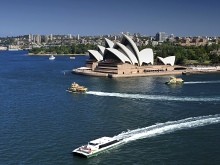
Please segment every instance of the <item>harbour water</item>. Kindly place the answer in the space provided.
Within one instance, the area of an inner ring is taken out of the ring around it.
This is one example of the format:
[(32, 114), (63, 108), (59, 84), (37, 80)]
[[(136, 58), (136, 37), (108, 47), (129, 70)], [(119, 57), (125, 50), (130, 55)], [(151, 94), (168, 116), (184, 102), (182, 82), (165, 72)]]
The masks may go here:
[[(169, 86), (164, 84), (170, 76), (161, 76), (126, 78), (111, 79), (102, 77), (92, 77), (72, 74), (71, 69), (84, 66), (87, 56), (76, 57), (73, 61), (66, 56), (58, 56), (52, 61), (46, 56), (29, 56), (23, 51), (12, 52), (2, 51), (0, 55), (0, 136), (0, 165), (11, 165), (15, 164), (24, 165), (28, 164), (55, 165), (87, 165), (100, 164), (104, 165), (129, 164), (141, 165), (148, 164), (220, 164), (220, 107), (220, 74), (179, 75), (186, 81), (183, 85)], [(90, 159), (83, 158), (71, 155), (72, 150), (92, 140), (104, 136), (113, 136), (125, 138), (124, 144)], [(88, 94), (72, 94), (65, 91), (74, 81), (89, 88)]]

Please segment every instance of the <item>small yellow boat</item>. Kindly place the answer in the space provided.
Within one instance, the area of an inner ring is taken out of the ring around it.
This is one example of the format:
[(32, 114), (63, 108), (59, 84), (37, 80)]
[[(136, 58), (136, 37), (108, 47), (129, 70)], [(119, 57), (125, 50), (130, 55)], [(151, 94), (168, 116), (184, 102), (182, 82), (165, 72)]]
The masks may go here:
[(77, 92), (82, 93), (87, 92), (88, 89), (86, 87), (82, 86), (81, 86), (78, 84), (74, 82), (75, 83), (72, 83), (70, 88), (67, 89), (68, 92), (73, 92), (73, 93)]
[(181, 78), (178, 78), (171, 76), (169, 81), (166, 82), (166, 84), (183, 84), (184, 82), (185, 81)]

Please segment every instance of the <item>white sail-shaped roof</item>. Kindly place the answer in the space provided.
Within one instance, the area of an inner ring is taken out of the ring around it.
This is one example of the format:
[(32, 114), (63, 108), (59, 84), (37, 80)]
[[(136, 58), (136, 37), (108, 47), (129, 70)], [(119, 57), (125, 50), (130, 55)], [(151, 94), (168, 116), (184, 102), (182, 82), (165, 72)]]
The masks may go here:
[(120, 61), (124, 63), (127, 62), (131, 64), (132, 63), (128, 57), (127, 56), (116, 49), (112, 48), (106, 48), (105, 54), (104, 53), (103, 59), (105, 59), (105, 55), (109, 54), (108, 53), (108, 50), (110, 52), (114, 55), (119, 59), (120, 59)]
[(98, 45), (98, 48), (100, 51), (99, 50), (100, 54), (104, 55), (105, 47), (100, 45)]
[[(117, 62), (129, 63), (133, 65), (136, 65), (141, 66), (145, 64), (154, 64), (154, 57), (153, 50), (149, 48), (144, 49), (140, 51), (134, 41), (129, 36), (125, 35), (123, 35), (121, 42), (122, 43), (115, 43), (109, 39), (105, 38), (105, 47), (100, 45), (98, 45), (98, 50), (88, 50), (91, 57), (93, 61), (94, 59), (98, 61), (107, 60), (111, 62), (111, 60)], [(159, 57), (157, 58), (165, 65), (169, 65), (173, 66), (175, 62), (175, 56), (170, 56), (165, 58)]]
[(139, 63), (140, 66), (139, 53), (139, 51), (137, 46), (131, 38), (124, 34), (122, 39), (121, 43), (124, 45), (133, 52), (137, 59)]
[(105, 44), (106, 46), (104, 47), (109, 48), (113, 48), (114, 44), (114, 42), (106, 38), (105, 39)]
[(91, 55), (98, 61), (99, 61), (103, 60), (103, 56), (96, 50), (88, 50), (88, 51), (90, 54)]
[(165, 65), (169, 65), (174, 66), (175, 60), (175, 56), (169, 56), (165, 58), (159, 57), (157, 58)]
[(122, 48), (120, 49), (124, 52), (123, 53), (127, 55), (127, 56), (130, 60), (133, 65), (135, 64), (139, 64), (138, 63), (136, 56), (124, 45), (120, 43), (116, 43), (114, 47), (114, 48), (117, 47)]
[(144, 48), (146, 49), (141, 50), (139, 54), (139, 56), (140, 66), (144, 64), (143, 63), (149, 64), (150, 62), (153, 66), (154, 59), (153, 54), (153, 50), (149, 48)]

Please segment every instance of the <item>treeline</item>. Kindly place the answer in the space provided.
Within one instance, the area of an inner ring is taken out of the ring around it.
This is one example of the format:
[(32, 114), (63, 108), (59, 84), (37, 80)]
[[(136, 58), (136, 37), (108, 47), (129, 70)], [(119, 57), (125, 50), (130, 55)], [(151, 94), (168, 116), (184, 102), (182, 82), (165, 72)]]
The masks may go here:
[[(176, 64), (185, 65), (195, 64), (210, 65), (220, 64), (220, 57), (219, 52), (217, 52), (220, 47), (220, 45), (219, 44), (215, 44), (203, 46), (188, 46), (186, 47), (178, 45), (175, 45), (171, 43), (164, 43), (162, 44), (154, 47), (150, 46), (147, 46), (153, 49), (155, 58), (156, 60), (157, 56), (164, 57), (162, 58), (169, 56), (176, 56), (176, 60), (175, 62)], [(145, 47), (143, 47), (139, 49), (143, 49)]]
[(90, 49), (96, 49), (98, 48), (94, 45), (90, 44), (74, 44), (70, 46), (52, 46), (48, 47), (34, 48), (29, 51), (30, 53), (37, 54), (84, 54)]
[[(185, 65), (196, 64), (211, 65), (220, 64), (220, 52), (218, 52), (218, 48), (220, 51), (220, 44), (215, 44), (203, 46), (190, 46), (186, 47), (178, 45), (175, 45), (171, 43), (167, 42), (166, 42), (156, 46), (146, 45), (148, 46), (139, 47), (139, 50), (141, 50), (148, 47), (153, 49), (155, 60), (157, 59), (157, 56), (164, 57), (162, 58), (169, 56), (176, 56), (176, 61), (174, 62), (178, 65)], [(54, 46), (37, 48), (33, 48), (30, 52), (30, 53), (37, 54), (85, 54), (89, 49), (96, 50), (97, 50), (97, 46), (96, 45), (88, 44), (74, 44), (70, 46)]]

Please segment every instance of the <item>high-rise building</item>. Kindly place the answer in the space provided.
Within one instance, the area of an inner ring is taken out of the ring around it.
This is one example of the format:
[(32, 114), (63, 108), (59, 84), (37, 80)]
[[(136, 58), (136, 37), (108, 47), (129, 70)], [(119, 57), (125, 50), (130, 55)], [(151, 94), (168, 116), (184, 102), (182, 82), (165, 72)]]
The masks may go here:
[(156, 35), (156, 41), (161, 42), (167, 41), (165, 40), (169, 37), (168, 36), (165, 32), (158, 32)]
[(28, 38), (29, 43), (33, 41), (33, 36), (34, 35), (30, 34), (29, 33)]
[(37, 44), (40, 44), (41, 42), (41, 36), (40, 35), (36, 35), (36, 36), (35, 40)]
[(48, 43), (49, 39), (49, 36), (47, 35), (45, 35), (45, 43)]
[(68, 38), (71, 39), (72, 39), (72, 35), (70, 34), (68, 34)]
[(50, 39), (52, 42), (53, 38), (53, 34), (50, 34)]

